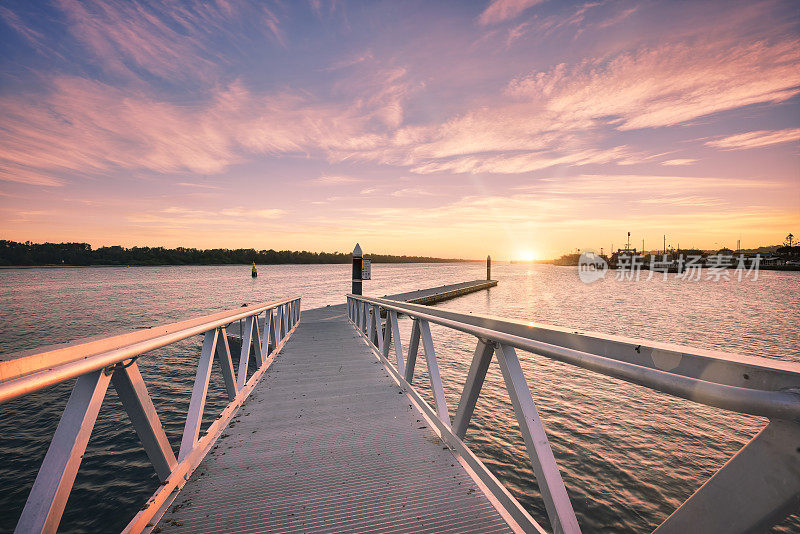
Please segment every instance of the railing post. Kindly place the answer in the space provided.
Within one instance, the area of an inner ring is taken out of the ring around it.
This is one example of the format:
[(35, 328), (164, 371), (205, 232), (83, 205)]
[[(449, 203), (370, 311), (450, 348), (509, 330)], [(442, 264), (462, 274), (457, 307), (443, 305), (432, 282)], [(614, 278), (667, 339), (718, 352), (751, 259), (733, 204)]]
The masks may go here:
[(379, 353), (383, 354), (383, 336), (381, 319), (380, 306), (372, 306), (373, 317), (374, 327), (374, 339), (372, 340), (374, 344), (378, 349)]
[(506, 345), (498, 345), (495, 351), (514, 410), (543, 499), (554, 533), (579, 533), (580, 529), (537, 409), (532, 397), (514, 348)]
[(430, 382), (433, 393), (438, 416), (449, 427), (451, 423), (442, 384), (435, 353), (428, 321), (420, 320), (419, 325), (420, 336), (422, 340), (425, 352), (425, 357), (427, 364)]
[(252, 320), (252, 346), (257, 366), (258, 369), (265, 363), (266, 355), (261, 352), (261, 344), (260, 331), (258, 325), (258, 315), (253, 316), (251, 316)]
[(145, 385), (135, 361), (127, 365), (117, 364), (112, 376), (112, 382), (125, 410), (139, 437), (141, 442), (161, 481), (165, 481), (177, 464), (175, 456)]
[(368, 330), (369, 310), (368, 306), (366, 302), (362, 301), (361, 305), (362, 311), (362, 331), (365, 335)]
[(386, 316), (386, 320), (384, 324), (384, 329), (382, 339), (382, 349), (381, 353), (384, 357), (388, 359), (389, 352), (392, 339), (391, 316), (389, 310), (385, 310)]
[(277, 347), (280, 341), (279, 336), (278, 319), (277, 317), (278, 313), (277, 308), (272, 308), (269, 310), (270, 324), (270, 328), (272, 335), (272, 341), (273, 351)]
[(15, 533), (56, 532), (68, 498), (110, 380), (110, 376), (99, 370), (78, 377), (48, 449), (16, 527)]
[(407, 358), (406, 360), (405, 379), (409, 384), (412, 384), (420, 338), (420, 327), (418, 319), (414, 319), (412, 325), (412, 329)]
[(460, 440), (464, 438), (485, 378), (488, 369), (494, 352), (494, 346), (483, 339), (479, 339), (475, 349), (473, 358), (454, 420), (453, 427), (453, 431)]
[(233, 401), (237, 395), (238, 391), (236, 377), (234, 373), (231, 354), (228, 342), (227, 333), (225, 327), (220, 327), (216, 350), (216, 356), (221, 369), (227, 393), (230, 401)]
[[(397, 369), (400, 376), (405, 376), (405, 365), (403, 355), (402, 345), (399, 330), (398, 316), (396, 311), (390, 309), (387, 319), (391, 323), (392, 335), (394, 339), (396, 359), (397, 361)], [(388, 348), (387, 353), (388, 355)]]
[(283, 313), (282, 306), (276, 306), (275, 311), (275, 325), (277, 334), (276, 339), (276, 346), (282, 340), (284, 336), (283, 327), (283, 320), (282, 315)]
[(265, 316), (264, 323), (264, 327), (262, 331), (261, 340), (261, 352), (265, 361), (269, 357), (270, 353), (269, 344), (270, 346), (270, 319), (271, 311), (267, 309)]
[(368, 329), (367, 338), (370, 344), (375, 344), (375, 332), (376, 328), (375, 323), (375, 308), (371, 306), (364, 311), (368, 316)]
[(178, 462), (182, 461), (191, 451), (194, 447), (198, 437), (206, 400), (211, 371), (213, 357), (217, 347), (219, 331), (216, 329), (205, 332), (203, 344), (194, 383), (179, 451)]
[(238, 368), (237, 387), (241, 390), (247, 381), (247, 373), (249, 362), (250, 350), (252, 342), (253, 324), (253, 316), (246, 317), (244, 329), (242, 332), (241, 341), (241, 348)]

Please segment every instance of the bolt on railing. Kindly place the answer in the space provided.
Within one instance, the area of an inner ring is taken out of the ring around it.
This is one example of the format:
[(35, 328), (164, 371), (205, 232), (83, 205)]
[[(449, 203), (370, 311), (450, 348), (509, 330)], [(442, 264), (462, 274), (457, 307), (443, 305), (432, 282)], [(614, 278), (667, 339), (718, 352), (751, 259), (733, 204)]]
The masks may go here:
[[(0, 404), (72, 378), (77, 379), (16, 527), (16, 533), (56, 532), (108, 386), (113, 385), (162, 484), (123, 532), (138, 532), (157, 519), (225, 429), (239, 407), (249, 395), (294, 330), (300, 316), (300, 298), (290, 298), (218, 313), (203, 317), (92, 341), (78, 341), (62, 347), (0, 361)], [(173, 452), (136, 362), (141, 354), (199, 334), (204, 337), (178, 456)], [(218, 361), (224, 381), (229, 403), (200, 439), (199, 435), (208, 389), (213, 359)], [(238, 366), (235, 374), (226, 327), (238, 320), (244, 320)], [(257, 368), (248, 379), (247, 373), (252, 349)], [(258, 327), (262, 313), (264, 327)]]
[[(473, 456), (463, 441), (492, 358), (496, 356), (543, 500), (554, 532), (577, 533), (580, 529), (515, 349), (537, 354), (707, 405), (768, 418), (770, 423), (657, 528), (656, 533), (708, 532), (712, 531), (749, 532), (766, 529), (800, 507), (800, 364), (641, 341), (477, 315), (459, 313), (385, 299), (351, 295), (347, 296), (348, 318), (407, 391), (434, 423), (447, 443), (466, 456), (468, 463)], [(450, 419), (430, 329), (431, 323), (476, 336), (477, 344), (454, 419)], [(429, 406), (413, 388), (413, 377), (421, 340), (435, 406)], [(507, 505), (514, 518), (541, 532), (541, 527), (522, 511), (513, 509), (520, 505), (502, 490), (494, 495)], [(399, 332), (398, 315), (407, 315), (412, 321), (411, 336), (405, 356)], [(396, 369), (389, 358), (392, 340), (395, 348)], [(480, 461), (475, 457), (476, 468), (488, 473)]]

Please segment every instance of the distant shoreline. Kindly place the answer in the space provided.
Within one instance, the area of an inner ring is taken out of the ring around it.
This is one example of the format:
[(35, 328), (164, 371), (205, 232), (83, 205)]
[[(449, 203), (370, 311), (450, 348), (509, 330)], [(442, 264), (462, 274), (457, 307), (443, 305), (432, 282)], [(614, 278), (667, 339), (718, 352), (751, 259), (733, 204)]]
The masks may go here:
[[(248, 266), (252, 263), (228, 263), (222, 264), (218, 263), (194, 264), (174, 264), (164, 263), (162, 264), (99, 264), (83, 265), (61, 264), (21, 265), (0, 265), (0, 270), (21, 269), (38, 269), (43, 268), (52, 269), (75, 268), (138, 268), (161, 267), (179, 267), (202, 266)], [(376, 264), (440, 264), (463, 263), (482, 263), (486, 260), (446, 260), (444, 261), (424, 261), (420, 262), (408, 261), (402, 261), (396, 262), (388, 261), (372, 262)], [(328, 262), (305, 263), (256, 263), (256, 266), (291, 265), (295, 266), (300, 265), (349, 265), (349, 263), (339, 262), (334, 263)]]
[[(176, 248), (107, 246), (94, 249), (90, 244), (81, 242), (59, 243), (37, 243), (0, 240), (0, 267), (15, 268), (24, 267), (143, 266), (221, 265), (248, 265), (252, 263), (259, 265), (304, 264), (351, 264), (352, 257), (350, 252), (321, 252), (282, 250), (261, 250), (240, 248), (236, 249), (203, 249), (180, 247)], [(453, 263), (482, 261), (427, 256), (368, 253), (363, 256), (375, 263)]]

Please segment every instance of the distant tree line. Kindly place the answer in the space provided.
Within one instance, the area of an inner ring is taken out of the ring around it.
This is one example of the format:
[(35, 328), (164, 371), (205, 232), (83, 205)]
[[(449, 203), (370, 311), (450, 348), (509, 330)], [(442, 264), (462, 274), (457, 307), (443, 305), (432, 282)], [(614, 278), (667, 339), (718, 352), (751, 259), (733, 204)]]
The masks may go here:
[[(232, 264), (324, 264), (350, 263), (351, 259), (350, 253), (326, 252), (260, 250), (250, 249), (201, 249), (180, 247), (173, 249), (161, 247), (135, 247), (127, 248), (119, 246), (102, 247), (95, 250), (88, 243), (33, 243), (29, 241), (22, 243), (0, 239), (0, 266), (22, 266), (55, 265), (85, 266), (94, 265), (135, 265), (140, 266), (163, 265), (209, 265)], [(437, 258), (419, 256), (364, 254), (375, 263), (434, 263), (468, 261), (468, 260)]]

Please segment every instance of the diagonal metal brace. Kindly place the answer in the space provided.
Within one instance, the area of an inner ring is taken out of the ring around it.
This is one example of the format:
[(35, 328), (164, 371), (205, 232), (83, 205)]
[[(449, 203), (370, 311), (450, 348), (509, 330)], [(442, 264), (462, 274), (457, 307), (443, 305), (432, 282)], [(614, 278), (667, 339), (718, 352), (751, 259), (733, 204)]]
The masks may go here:
[(791, 513), (800, 509), (800, 423), (774, 419), (738, 452), (655, 530), (654, 534), (665, 534), (689, 532), (711, 532), (744, 533), (765, 531)]
[(112, 383), (125, 409), (160, 480), (165, 481), (177, 464), (177, 460), (169, 442), (136, 363), (126, 367), (118, 366), (111, 378)]
[(56, 532), (79, 467), (111, 378), (102, 369), (78, 377), (48, 449), (16, 527), (15, 533), (44, 532)]

